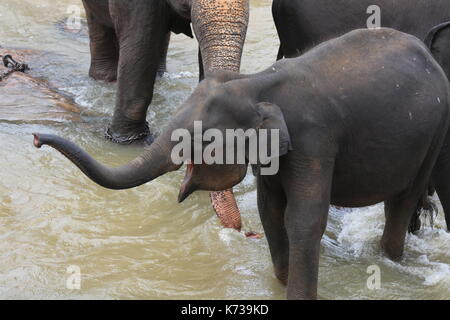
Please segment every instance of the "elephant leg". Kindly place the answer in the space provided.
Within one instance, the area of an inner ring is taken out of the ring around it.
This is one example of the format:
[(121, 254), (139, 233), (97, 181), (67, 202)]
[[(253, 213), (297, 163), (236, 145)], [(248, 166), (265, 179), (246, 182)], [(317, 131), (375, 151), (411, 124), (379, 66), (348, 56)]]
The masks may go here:
[(145, 138), (150, 135), (146, 119), (147, 110), (152, 100), (155, 78), (159, 67), (168, 29), (168, 8), (159, 1), (150, 2), (134, 0), (128, 1), (110, 1), (110, 10), (120, 46), (120, 52), (118, 70), (118, 80), (115, 109), (111, 125), (106, 135), (115, 142), (124, 144)]
[(334, 161), (314, 158), (304, 158), (294, 165), (285, 180), (289, 182), (284, 188), (287, 193), (287, 207), (285, 213), (285, 223), (289, 244), (289, 264), (287, 294), (287, 299), (317, 299), (317, 293), (318, 276), (319, 268), (320, 242), (326, 227), (331, 194), (331, 189)]
[(163, 48), (160, 63), (157, 74), (158, 74), (159, 77), (162, 77), (167, 71), (167, 58), (169, 43), (170, 45), (171, 32), (168, 32), (166, 35), (165, 41), (163, 45)]
[(89, 30), (90, 44), (91, 62), (89, 72), (89, 76), (96, 80), (100, 80), (110, 82), (117, 80), (117, 72), (119, 56), (119, 51), (118, 44), (114, 29), (100, 23), (94, 16), (90, 10), (86, 10), (87, 21)]
[(385, 201), (385, 214), (386, 222), (381, 242), (381, 246), (386, 255), (392, 260), (399, 260), (403, 254), (405, 238), (407, 233), (411, 218), (415, 213), (422, 194), (408, 193), (409, 194), (404, 194)]
[(275, 275), (282, 283), (286, 285), (288, 280), (289, 260), (289, 243), (284, 222), (284, 214), (286, 207), (286, 199), (283, 192), (277, 192), (269, 188), (269, 184), (265, 183), (264, 179), (259, 176), (258, 175), (257, 182), (258, 208), (261, 220), (267, 239), (272, 259)]
[(447, 228), (448, 231), (450, 231), (450, 130), (447, 134), (445, 141), (433, 170), (432, 177), (432, 181), (437, 193), (441, 203), (444, 211)]

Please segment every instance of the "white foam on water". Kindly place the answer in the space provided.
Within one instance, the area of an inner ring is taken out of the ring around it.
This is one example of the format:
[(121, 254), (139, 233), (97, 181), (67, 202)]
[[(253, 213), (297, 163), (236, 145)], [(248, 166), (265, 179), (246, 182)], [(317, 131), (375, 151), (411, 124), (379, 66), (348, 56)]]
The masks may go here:
[[(450, 291), (450, 233), (446, 232), (442, 226), (436, 226), (435, 228), (427, 227), (421, 230), (416, 234), (412, 235), (408, 235), (405, 246), (405, 252), (415, 257), (410, 263), (408, 258), (406, 263), (400, 264), (397, 266), (404, 271), (423, 279), (423, 284), (428, 286), (441, 285), (445, 285)], [(443, 222), (443, 217), (442, 210), (438, 221)]]
[(162, 78), (165, 78), (170, 80), (188, 78), (196, 78), (198, 77), (198, 73), (195, 73), (187, 71), (181, 71), (183, 72), (173, 73), (167, 73), (167, 72), (163, 74)]
[(384, 228), (385, 222), (383, 204), (365, 208), (355, 209), (349, 212), (345, 213), (341, 220), (341, 229), (337, 238), (339, 245), (344, 247), (352, 256), (360, 258), (379, 259), (388, 267), (417, 278), (426, 286), (443, 286), (450, 291), (450, 234), (445, 229), (445, 222), (442, 208), (439, 204), (439, 213), (437, 217), (433, 228), (427, 224), (416, 234), (408, 234), (406, 238), (404, 256), (400, 262), (394, 262), (383, 256), (379, 244)]
[(246, 237), (245, 236), (242, 232), (237, 232), (236, 230), (229, 228), (221, 228), (219, 231), (219, 239), (229, 247), (231, 246), (234, 241), (235, 243), (237, 239), (241, 239)]
[(375, 244), (382, 234), (384, 226), (384, 214), (382, 205), (377, 205), (371, 207), (355, 209), (344, 213), (341, 221), (342, 229), (338, 235), (337, 240), (339, 244), (347, 249), (353, 255), (358, 257), (368, 255), (372, 255), (376, 249)]

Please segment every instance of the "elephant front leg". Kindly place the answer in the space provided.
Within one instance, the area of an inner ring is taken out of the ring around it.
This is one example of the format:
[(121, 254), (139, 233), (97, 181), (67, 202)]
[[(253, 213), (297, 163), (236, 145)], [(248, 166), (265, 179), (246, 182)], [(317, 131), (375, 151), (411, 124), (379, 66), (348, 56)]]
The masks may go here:
[(258, 175), (257, 182), (258, 209), (261, 220), (268, 243), (274, 268), (274, 272), (277, 278), (285, 285), (287, 286), (289, 266), (289, 243), (284, 222), (284, 214), (286, 207), (286, 199), (282, 191), (280, 191), (269, 189), (270, 183), (266, 182), (261, 176)]
[(389, 258), (394, 261), (400, 259), (403, 253), (405, 239), (411, 219), (417, 208), (417, 204), (420, 200), (421, 194), (413, 194), (401, 195), (389, 200), (385, 201), (385, 214), (386, 222), (381, 242), (381, 247)]
[(285, 214), (285, 224), (289, 242), (289, 265), (287, 299), (316, 299), (319, 267), (320, 244), (322, 236), (325, 230), (327, 221), (330, 199), (333, 168), (334, 162), (311, 158), (304, 158), (298, 162), (290, 177), (285, 178), (288, 182), (285, 188), (287, 192), (287, 206)]
[(107, 132), (107, 137), (118, 143), (127, 144), (137, 140), (146, 139), (151, 136), (146, 119), (147, 110), (152, 100), (155, 80), (166, 40), (167, 28), (164, 18), (167, 13), (160, 7), (159, 2), (129, 1), (115, 1), (110, 3), (110, 9), (113, 19), (120, 46), (120, 51), (116, 100), (116, 104), (111, 125)]

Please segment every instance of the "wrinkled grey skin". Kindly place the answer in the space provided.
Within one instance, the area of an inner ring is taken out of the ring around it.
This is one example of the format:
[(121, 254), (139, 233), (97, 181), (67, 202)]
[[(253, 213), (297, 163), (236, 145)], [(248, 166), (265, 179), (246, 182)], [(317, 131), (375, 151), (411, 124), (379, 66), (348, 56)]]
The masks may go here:
[[(184, 128), (192, 133), (194, 120), (203, 120), (203, 129), (218, 128), (223, 132), (227, 129), (280, 129), (280, 170), (275, 176), (257, 176), (258, 208), (271, 253), (276, 276), (287, 285), (287, 297), (291, 299), (313, 299), (317, 297), (317, 288), (320, 242), (325, 229), (330, 204), (348, 207), (361, 207), (385, 201), (386, 223), (381, 243), (384, 252), (392, 259), (399, 259), (403, 252), (405, 237), (410, 219), (427, 187), (431, 175), (442, 178), (436, 186), (441, 200), (450, 199), (450, 141), (449, 126), (450, 88), (445, 74), (418, 38), (390, 29), (357, 30), (318, 46), (299, 58), (281, 60), (265, 71), (251, 75), (222, 73), (211, 76), (201, 83), (192, 95), (176, 112), (161, 136), (140, 156), (127, 165), (117, 168), (109, 168), (100, 164), (73, 143), (57, 136), (36, 134), (34, 144), (39, 147), (46, 143), (60, 151), (80, 168), (91, 179), (102, 186), (115, 189), (130, 188), (152, 180), (179, 167), (173, 164), (169, 155), (176, 142), (169, 142), (173, 129)], [(190, 165), (180, 191), (180, 201), (196, 190), (222, 190), (238, 183), (245, 177), (246, 165)], [(447, 224), (450, 225), (450, 214), (446, 211)]]
[[(381, 10), (381, 26), (393, 28), (416, 36), (424, 41), (438, 62), (450, 79), (450, 1), (445, 0), (334, 0), (274, 0), (272, 10), (280, 41), (280, 47), (278, 55), (278, 59), (298, 56), (306, 50), (328, 39), (341, 35), (354, 29), (367, 27), (367, 21), (373, 12), (367, 13), (368, 6), (377, 5)], [(420, 210), (412, 218), (409, 231), (414, 232), (420, 229)], [(432, 208), (428, 199), (424, 197), (423, 203), (424, 207)], [(450, 199), (442, 204), (446, 210), (450, 211)], [(438, 211), (429, 210), (432, 215)]]
[(90, 76), (95, 79), (109, 81), (118, 80), (115, 111), (108, 133), (109, 138), (118, 143), (127, 143), (144, 138), (149, 135), (146, 119), (147, 110), (152, 100), (155, 77), (158, 72), (164, 71), (170, 32), (183, 33), (191, 37), (191, 21), (200, 46), (200, 68), (208, 70), (221, 69), (238, 71), (248, 22), (248, 0), (100, 0), (82, 0), (86, 10), (90, 39), (91, 58)]
[[(280, 41), (279, 60), (283, 57), (294, 57), (323, 41), (339, 36), (354, 29), (367, 27), (367, 20), (373, 13), (367, 13), (368, 6), (377, 5), (381, 10), (381, 26), (392, 28), (411, 34), (423, 40), (427, 39), (429, 48), (450, 79), (450, 29), (444, 29), (442, 23), (450, 21), (450, 1), (446, 0), (325, 0), (274, 0), (272, 10)], [(427, 38), (430, 30), (436, 25), (442, 25), (435, 32), (431, 38)]]

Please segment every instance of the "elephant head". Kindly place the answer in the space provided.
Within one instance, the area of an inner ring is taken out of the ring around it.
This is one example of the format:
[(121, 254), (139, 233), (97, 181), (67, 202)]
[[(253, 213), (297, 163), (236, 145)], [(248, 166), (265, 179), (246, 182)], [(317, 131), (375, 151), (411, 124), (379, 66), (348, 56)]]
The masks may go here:
[[(104, 187), (111, 189), (124, 189), (136, 187), (152, 180), (168, 172), (178, 170), (182, 164), (174, 162), (172, 155), (174, 148), (179, 142), (172, 139), (175, 130), (183, 130), (195, 138), (195, 121), (201, 121), (204, 130), (213, 129), (224, 132), (228, 129), (238, 129), (247, 130), (252, 128), (256, 130), (265, 129), (279, 129), (280, 135), (280, 147), (277, 157), (287, 153), (290, 147), (290, 137), (281, 111), (278, 106), (268, 103), (259, 103), (243, 92), (238, 84), (232, 85), (233, 81), (225, 82), (219, 77), (211, 77), (200, 83), (196, 90), (184, 104), (177, 109), (160, 136), (138, 157), (126, 165), (116, 168), (107, 167), (99, 163), (75, 144), (57, 136), (42, 134), (34, 134), (34, 144), (38, 149), (43, 145), (49, 145), (59, 151), (81, 169), (91, 180)], [(224, 190), (238, 184), (246, 175), (248, 160), (243, 163), (217, 164), (195, 164), (193, 153), (182, 154), (183, 160), (189, 161), (186, 176), (180, 190), (178, 201), (182, 201), (193, 192), (197, 190), (204, 190), (215, 191)], [(202, 142), (200, 146), (204, 150), (210, 145)], [(233, 149), (233, 156), (238, 153)], [(225, 144), (223, 150), (228, 150)], [(224, 157), (228, 156), (226, 151)]]
[(438, 63), (442, 66), (448, 77), (450, 80), (450, 25), (450, 21), (446, 22), (438, 25), (431, 29), (424, 41), (427, 46), (430, 50)]

